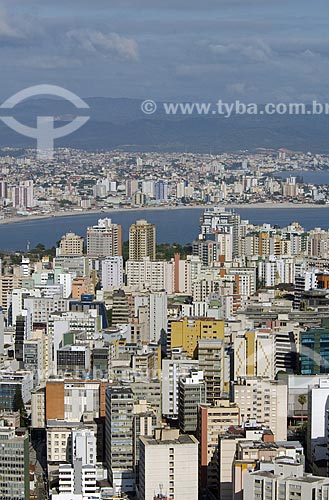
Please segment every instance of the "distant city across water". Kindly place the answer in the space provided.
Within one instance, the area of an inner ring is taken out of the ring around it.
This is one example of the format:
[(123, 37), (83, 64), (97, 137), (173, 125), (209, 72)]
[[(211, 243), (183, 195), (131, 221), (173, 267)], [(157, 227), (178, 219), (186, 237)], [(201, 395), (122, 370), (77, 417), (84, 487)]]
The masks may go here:
[[(197, 237), (199, 230), (199, 221), (204, 209), (198, 208), (167, 210), (142, 210), (112, 211), (105, 213), (68, 216), (48, 219), (39, 219), (9, 224), (0, 225), (0, 249), (12, 251), (25, 249), (29, 240), (31, 249), (39, 243), (43, 243), (47, 248), (55, 246), (57, 241), (67, 232), (72, 231), (84, 237), (86, 236), (86, 228), (96, 224), (99, 218), (109, 217), (116, 223), (121, 224), (123, 228), (123, 240), (128, 240), (129, 226), (138, 219), (145, 219), (157, 226), (157, 243), (178, 243), (183, 245), (190, 243)], [(250, 223), (261, 224), (265, 223), (276, 224), (282, 227), (292, 222), (298, 222), (307, 230), (317, 227), (329, 229), (329, 208), (240, 208), (235, 210), (240, 214), (242, 219), (247, 219)]]
[(295, 177), (299, 177), (303, 179), (304, 183), (308, 183), (316, 185), (320, 185), (329, 184), (329, 171), (306, 171), (300, 170), (294, 169), (296, 170), (282, 171), (274, 174), (284, 179), (285, 179), (291, 176)]

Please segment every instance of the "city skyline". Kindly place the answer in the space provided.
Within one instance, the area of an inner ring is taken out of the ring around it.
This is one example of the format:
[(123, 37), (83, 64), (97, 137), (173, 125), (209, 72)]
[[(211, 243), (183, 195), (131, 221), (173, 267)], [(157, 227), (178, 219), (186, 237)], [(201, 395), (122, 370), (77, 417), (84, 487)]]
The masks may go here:
[(91, 0), (0, 0), (0, 500), (329, 500), (329, 98), (328, 1), (284, 0)]

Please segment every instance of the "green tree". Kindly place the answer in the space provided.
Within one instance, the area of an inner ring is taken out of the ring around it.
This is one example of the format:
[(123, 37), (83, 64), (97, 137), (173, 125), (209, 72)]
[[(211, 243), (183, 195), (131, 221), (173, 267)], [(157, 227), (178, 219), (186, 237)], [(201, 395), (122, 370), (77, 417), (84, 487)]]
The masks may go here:
[(124, 241), (122, 245), (122, 254), (124, 261), (127, 261), (129, 258), (129, 241)]
[(306, 394), (300, 394), (298, 397), (298, 402), (302, 407), (302, 417), (304, 414), (304, 410), (303, 412), (304, 405), (305, 405), (307, 401), (307, 397)]

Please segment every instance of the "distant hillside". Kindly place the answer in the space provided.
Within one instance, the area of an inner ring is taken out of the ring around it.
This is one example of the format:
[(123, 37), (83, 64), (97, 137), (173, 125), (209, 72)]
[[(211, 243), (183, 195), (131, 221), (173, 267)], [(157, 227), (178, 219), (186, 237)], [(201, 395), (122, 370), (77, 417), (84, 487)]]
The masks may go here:
[[(160, 112), (150, 116), (143, 115), (140, 108), (141, 101), (132, 99), (92, 98), (86, 100), (90, 106), (90, 121), (82, 128), (75, 133), (56, 142), (56, 145), (94, 150), (119, 148), (132, 151), (180, 151), (216, 153), (225, 151), (254, 150), (258, 148), (285, 148), (297, 151), (329, 152), (329, 116), (277, 116), (234, 116), (227, 118), (220, 116), (208, 116), (170, 117)], [(34, 99), (26, 102), (13, 110), (13, 115), (23, 123), (34, 124), (36, 116), (55, 116), (59, 125), (77, 114), (74, 107), (65, 101), (50, 99)], [(9, 129), (0, 120), (0, 147), (10, 146), (15, 147), (33, 147), (35, 142), (19, 135)], [(80, 114), (88, 114), (84, 111)]]

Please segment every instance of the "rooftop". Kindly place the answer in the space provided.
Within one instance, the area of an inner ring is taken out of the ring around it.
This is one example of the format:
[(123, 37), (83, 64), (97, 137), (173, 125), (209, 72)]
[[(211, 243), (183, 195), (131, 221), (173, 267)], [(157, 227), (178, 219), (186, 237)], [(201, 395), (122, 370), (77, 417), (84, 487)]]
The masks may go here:
[(189, 435), (185, 434), (180, 434), (178, 438), (172, 439), (156, 439), (152, 437), (148, 436), (144, 436), (140, 438), (144, 443), (146, 445), (156, 446), (157, 445), (163, 446), (176, 445), (191, 445), (198, 444), (198, 442), (194, 436)]

